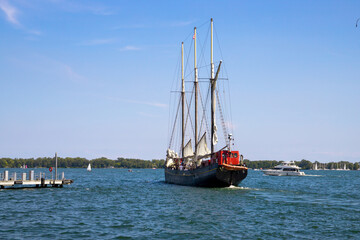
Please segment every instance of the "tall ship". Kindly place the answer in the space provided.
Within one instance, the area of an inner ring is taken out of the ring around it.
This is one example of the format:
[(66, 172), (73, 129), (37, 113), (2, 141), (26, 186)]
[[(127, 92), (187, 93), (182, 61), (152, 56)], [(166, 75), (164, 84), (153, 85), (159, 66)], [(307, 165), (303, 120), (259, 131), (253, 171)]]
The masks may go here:
[[(181, 84), (178, 85), (181, 91), (175, 91), (179, 100), (175, 102), (174, 123), (171, 125), (169, 145), (167, 151), (165, 167), (165, 182), (172, 184), (203, 187), (228, 187), (232, 185), (238, 185), (247, 176), (248, 168), (244, 165), (243, 156), (236, 150), (232, 149), (234, 139), (228, 130), (229, 126), (225, 121), (221, 103), (223, 102), (220, 95), (226, 91), (220, 91), (218, 85), (219, 80), (227, 81), (227, 79), (219, 77), (222, 61), (214, 62), (213, 57), (214, 53), (213, 34), (213, 19), (211, 19), (210, 26), (210, 55), (208, 51), (210, 63), (201, 68), (201, 70), (207, 69), (207, 78), (199, 78), (199, 67), (197, 64), (197, 30), (195, 26), (192, 37), (190, 49), (194, 51), (194, 68), (185, 77), (184, 70), (189, 64), (184, 65), (184, 41), (181, 44)], [(221, 143), (218, 138), (216, 121), (220, 121), (223, 131), (224, 138)], [(202, 91), (204, 87), (199, 86), (199, 79), (203, 82), (207, 90)], [(205, 54), (203, 52), (199, 54), (204, 59)], [(187, 84), (188, 91), (186, 89), (185, 82), (189, 82), (192, 84)], [(179, 141), (174, 140), (176, 135), (179, 136)], [(210, 150), (206, 143), (210, 140)], [(205, 49), (206, 41), (201, 49)], [(189, 59), (190, 51), (186, 58)], [(206, 97), (201, 94), (205, 92)], [(217, 68), (215, 73), (215, 63)], [(190, 82), (187, 78), (191, 78)]]

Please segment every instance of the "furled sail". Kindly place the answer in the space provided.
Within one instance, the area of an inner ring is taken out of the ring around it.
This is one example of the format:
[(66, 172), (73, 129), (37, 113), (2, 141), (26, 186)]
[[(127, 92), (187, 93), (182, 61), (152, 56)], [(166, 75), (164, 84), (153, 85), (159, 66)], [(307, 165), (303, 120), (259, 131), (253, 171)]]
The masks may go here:
[(213, 125), (214, 123), (213, 128), (213, 136), (211, 140), (212, 140), (213, 145), (216, 145), (218, 141), (217, 132), (217, 128), (215, 115), (216, 107), (216, 99), (214, 96), (213, 100), (212, 104), (213, 104), (214, 117), (213, 122), (214, 120)]
[(170, 167), (175, 164), (174, 158), (178, 158), (178, 154), (173, 150), (169, 149), (167, 149), (167, 156), (166, 163), (166, 167)]
[(213, 140), (213, 145), (216, 145), (218, 141), (217, 132), (217, 125), (214, 123), (213, 137), (212, 142)]
[(184, 158), (189, 157), (194, 155), (194, 154), (191, 143), (191, 138), (185, 146), (183, 152), (184, 150)]

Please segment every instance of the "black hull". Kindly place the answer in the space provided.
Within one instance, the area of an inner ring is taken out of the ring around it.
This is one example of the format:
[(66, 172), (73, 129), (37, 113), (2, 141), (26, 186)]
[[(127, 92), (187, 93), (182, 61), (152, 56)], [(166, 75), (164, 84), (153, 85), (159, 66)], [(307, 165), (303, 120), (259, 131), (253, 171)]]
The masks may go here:
[(242, 180), (246, 178), (247, 174), (247, 169), (235, 170), (229, 170), (222, 166), (218, 166), (218, 164), (215, 164), (187, 171), (182, 170), (165, 168), (165, 182), (168, 183), (188, 186), (209, 187), (228, 187), (232, 185), (238, 186)]

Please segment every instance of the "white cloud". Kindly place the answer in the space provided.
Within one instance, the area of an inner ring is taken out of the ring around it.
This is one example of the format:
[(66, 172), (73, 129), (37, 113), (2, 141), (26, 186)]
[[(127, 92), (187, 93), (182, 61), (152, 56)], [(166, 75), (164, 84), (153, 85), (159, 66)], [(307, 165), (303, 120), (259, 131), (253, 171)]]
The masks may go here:
[(110, 15), (114, 15), (115, 13), (111, 10), (105, 7), (92, 7), (88, 9), (90, 10), (88, 11), (90, 11), (94, 14), (99, 15), (103, 15), (105, 16)]
[(119, 49), (119, 51), (135, 51), (140, 50), (140, 48), (133, 46), (126, 46), (124, 47)]
[(17, 18), (18, 12), (18, 10), (14, 7), (9, 4), (8, 1), (4, 0), (0, 0), (0, 9), (5, 13), (6, 17), (7, 20), (11, 23), (15, 25), (20, 25), (20, 24)]
[(159, 115), (156, 115), (143, 112), (137, 112), (137, 114), (145, 117), (151, 117), (152, 118), (159, 117)]
[(27, 33), (34, 35), (40, 36), (41, 34), (42, 36), (42, 32), (37, 30), (28, 30)]
[(115, 14), (114, 10), (108, 7), (90, 2), (86, 4), (82, 4), (76, 1), (58, 0), (53, 0), (52, 2), (57, 5), (65, 11), (70, 12), (88, 12), (97, 15), (111, 15)]
[(57, 76), (53, 78), (50, 77), (49, 79), (61, 79), (62, 81), (75, 83), (78, 84), (88, 84), (89, 80), (86, 76), (80, 75), (71, 65), (46, 56), (38, 54), (31, 54), (29, 55), (25, 54), (20, 56), (14, 56), (10, 61), (21, 71), (27, 72), (30, 71), (36, 79), (36, 75), (49, 77), (50, 76)]
[(139, 104), (151, 106), (156, 107), (162, 108), (166, 108), (167, 106), (167, 104), (160, 103), (156, 102), (150, 102), (140, 101), (130, 100), (126, 100), (127, 102)]
[(113, 38), (109, 38), (111, 39), (95, 39), (83, 42), (81, 45), (89, 46), (98, 45), (103, 45), (113, 43), (117, 40)]
[(19, 29), (23, 31), (32, 36), (25, 37), (27, 38), (25, 39), (31, 40), (35, 40), (37, 39), (33, 37), (34, 35), (38, 36), (42, 35), (42, 32), (38, 30), (34, 30), (28, 29), (19, 22), (18, 17), (19, 10), (13, 6), (9, 4), (10, 3), (6, 0), (0, 0), (0, 8), (5, 14), (7, 21), (14, 25)]
[(63, 63), (58, 62), (60, 63), (59, 64), (64, 70), (66, 74), (69, 78), (70, 79), (76, 82), (82, 82), (88, 80), (85, 77), (77, 73), (69, 66)]
[(116, 97), (109, 96), (105, 96), (97, 95), (99, 97), (107, 99), (111, 101), (114, 101), (125, 102), (137, 104), (146, 105), (154, 107), (163, 108), (167, 108), (168, 106), (167, 104), (156, 102), (144, 101), (140, 101), (129, 99), (124, 99)]

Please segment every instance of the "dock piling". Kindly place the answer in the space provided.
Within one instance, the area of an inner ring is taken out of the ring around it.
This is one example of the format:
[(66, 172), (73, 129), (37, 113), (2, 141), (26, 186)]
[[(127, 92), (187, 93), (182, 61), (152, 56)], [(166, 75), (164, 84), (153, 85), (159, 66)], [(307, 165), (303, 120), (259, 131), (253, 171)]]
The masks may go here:
[(34, 180), (34, 170), (30, 170), (29, 173), (29, 180), (32, 181)]
[(41, 187), (46, 187), (45, 180), (45, 178), (41, 178)]
[(55, 153), (55, 180), (57, 180), (57, 153)]

